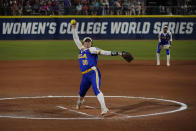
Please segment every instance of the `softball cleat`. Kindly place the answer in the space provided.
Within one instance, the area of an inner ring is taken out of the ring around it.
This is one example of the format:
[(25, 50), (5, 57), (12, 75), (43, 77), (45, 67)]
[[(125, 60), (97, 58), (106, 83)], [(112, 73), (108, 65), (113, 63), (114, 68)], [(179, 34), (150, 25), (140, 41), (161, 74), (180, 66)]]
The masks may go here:
[(78, 100), (76, 105), (76, 109), (79, 110), (81, 106), (84, 102), (84, 98), (83, 100)]
[(102, 108), (101, 110), (101, 114), (102, 116), (109, 112), (109, 109), (107, 108)]

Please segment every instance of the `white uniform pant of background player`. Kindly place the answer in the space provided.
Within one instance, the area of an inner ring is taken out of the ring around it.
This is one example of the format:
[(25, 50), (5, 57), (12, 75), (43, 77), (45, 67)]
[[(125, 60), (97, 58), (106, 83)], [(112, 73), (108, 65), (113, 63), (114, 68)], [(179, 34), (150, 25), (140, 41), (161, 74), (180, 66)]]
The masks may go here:
[(160, 64), (160, 52), (163, 47), (166, 51), (167, 57), (167, 64), (166, 62), (167, 66), (170, 66), (170, 55), (169, 44), (164, 45), (159, 43), (157, 49), (157, 63), (158, 67)]

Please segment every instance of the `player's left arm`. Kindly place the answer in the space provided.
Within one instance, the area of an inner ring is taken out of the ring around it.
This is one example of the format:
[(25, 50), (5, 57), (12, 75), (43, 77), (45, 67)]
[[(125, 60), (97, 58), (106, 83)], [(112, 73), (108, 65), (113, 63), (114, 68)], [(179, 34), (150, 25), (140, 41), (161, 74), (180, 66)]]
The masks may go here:
[(121, 52), (111, 51), (102, 50), (102, 49), (94, 47), (90, 47), (92, 48), (89, 48), (89, 50), (91, 53), (92, 54), (102, 55), (109, 56), (117, 56), (123, 54)]
[(131, 62), (134, 58), (131, 53), (124, 51), (120, 52), (112, 51), (106, 51), (95, 47), (91, 47), (90, 49), (89, 47), (89, 52), (90, 50), (91, 54), (95, 54), (99, 55), (100, 53), (100, 55), (111, 56), (122, 56), (127, 62)]

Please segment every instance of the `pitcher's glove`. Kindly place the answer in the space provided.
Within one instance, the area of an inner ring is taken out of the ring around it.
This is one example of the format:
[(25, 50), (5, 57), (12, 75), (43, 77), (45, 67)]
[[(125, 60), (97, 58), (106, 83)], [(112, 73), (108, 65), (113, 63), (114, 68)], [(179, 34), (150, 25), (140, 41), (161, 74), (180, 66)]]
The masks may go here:
[(134, 58), (131, 54), (131, 53), (124, 51), (122, 51), (122, 56), (127, 62), (131, 62)]

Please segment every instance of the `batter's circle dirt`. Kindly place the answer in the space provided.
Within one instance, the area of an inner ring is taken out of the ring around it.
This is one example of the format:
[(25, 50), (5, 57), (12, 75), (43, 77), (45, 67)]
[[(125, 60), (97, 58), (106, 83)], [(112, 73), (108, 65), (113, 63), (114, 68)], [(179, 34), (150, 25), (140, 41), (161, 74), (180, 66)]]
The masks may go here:
[[(196, 112), (195, 108), (196, 98), (195, 92), (196, 82), (196, 61), (172, 61), (171, 66), (161, 65), (160, 67), (155, 66), (155, 61), (133, 61), (132, 63), (128, 64), (123, 61), (99, 61), (99, 69), (101, 70), (102, 78), (102, 84), (101, 89), (106, 96), (132, 96), (170, 99), (182, 102), (187, 104), (189, 108), (187, 110), (170, 114), (159, 116), (153, 116), (142, 118), (136, 118), (124, 120), (86, 120), (71, 120), (67, 121), (45, 120), (30, 120), (18, 119), (0, 118), (0, 131), (10, 130), (18, 131), (25, 130), (32, 130), (41, 131), (46, 130), (50, 131), (59, 130), (112, 130), (170, 130), (179, 130), (183, 131), (185, 130), (192, 131), (196, 130), (195, 122), (196, 118)], [(0, 61), (0, 98), (10, 97), (33, 96), (46, 96), (50, 95), (61, 96), (76, 96), (78, 93), (81, 76), (78, 63), (77, 61)], [(17, 111), (17, 105), (22, 103), (20, 101), (13, 103), (0, 103), (0, 109), (9, 112), (8, 110)], [(39, 111), (47, 107), (48, 102), (55, 103), (55, 101), (49, 100), (46, 102), (39, 101), (42, 106), (40, 106)], [(109, 102), (106, 98), (106, 102), (109, 107), (112, 107), (112, 98)], [(25, 103), (30, 107), (33, 106), (30, 101)], [(88, 95), (94, 95), (91, 89), (88, 93)], [(70, 104), (74, 106), (75, 100), (71, 100)], [(140, 109), (132, 107), (136, 111), (141, 111)], [(122, 102), (123, 106), (127, 104), (127, 102)], [(95, 107), (99, 107), (97, 102)], [(25, 110), (27, 114), (29, 110)], [(47, 113), (52, 114), (50, 111)], [(94, 101), (88, 101), (93, 103)], [(22, 114), (24, 112), (18, 112)]]

